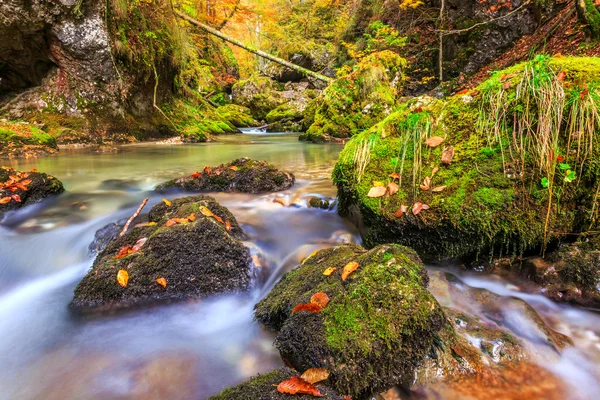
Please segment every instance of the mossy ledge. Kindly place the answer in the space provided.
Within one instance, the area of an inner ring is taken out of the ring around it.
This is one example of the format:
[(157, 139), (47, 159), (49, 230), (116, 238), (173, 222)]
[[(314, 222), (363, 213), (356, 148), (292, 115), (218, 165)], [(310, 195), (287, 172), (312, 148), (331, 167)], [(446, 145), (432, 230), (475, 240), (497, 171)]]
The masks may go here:
[[(315, 367), (326, 368), (332, 372), (328, 381), (338, 393), (358, 397), (389, 389), (393, 385), (411, 380), (418, 365), (432, 345), (434, 337), (444, 323), (444, 315), (437, 301), (427, 290), (428, 277), (417, 254), (410, 249), (397, 245), (383, 245), (369, 251), (353, 245), (329, 248), (314, 254), (300, 266), (286, 274), (267, 296), (257, 304), (255, 316), (258, 321), (277, 331), (276, 345), (283, 359), (300, 371)], [(332, 301), (319, 313), (299, 312), (292, 314), (292, 310), (296, 305), (309, 302), (312, 294), (324, 291)], [(344, 281), (340, 278), (343, 267), (350, 261), (358, 262), (359, 268)], [(338, 269), (330, 277), (322, 273), (329, 267)]]
[[(367, 246), (393, 242), (412, 247), (427, 260), (462, 257), (472, 260), (493, 255), (520, 255), (532, 250), (537, 250), (569, 233), (580, 232), (597, 227), (600, 166), (600, 146), (594, 138), (600, 126), (598, 107), (600, 103), (600, 61), (595, 58), (573, 57), (550, 58), (539, 56), (532, 60), (495, 73), (474, 90), (441, 101), (425, 97), (410, 100), (379, 124), (355, 137), (346, 145), (334, 169), (333, 178), (338, 187), (339, 212), (361, 223), (363, 237)], [(398, 193), (377, 198), (368, 197), (369, 190), (378, 182), (387, 184), (393, 181), (399, 185)], [(415, 216), (409, 211), (416, 201), (432, 207)], [(432, 149), (424, 142), (434, 135), (444, 139), (442, 144)], [(395, 215), (402, 205), (408, 206), (408, 212), (399, 217)], [(442, 162), (443, 152), (454, 155), (448, 164)], [(421, 189), (426, 177), (432, 178), (429, 190)], [(400, 179), (391, 178), (391, 174), (398, 174)]]
[(58, 152), (58, 147), (55, 138), (35, 125), (25, 122), (4, 120), (0, 122), (0, 158), (15, 158), (28, 157), (53, 154)]

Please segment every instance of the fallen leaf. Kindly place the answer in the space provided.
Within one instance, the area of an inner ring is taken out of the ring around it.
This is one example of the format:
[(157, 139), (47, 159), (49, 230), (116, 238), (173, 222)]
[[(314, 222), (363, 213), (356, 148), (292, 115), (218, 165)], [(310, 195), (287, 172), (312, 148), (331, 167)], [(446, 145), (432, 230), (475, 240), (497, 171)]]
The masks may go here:
[(188, 216), (188, 221), (192, 222), (196, 221), (196, 217), (195, 213), (193, 213)]
[(155, 222), (149, 222), (144, 225), (145, 226), (154, 226), (158, 224)]
[(287, 206), (285, 199), (281, 198), (282, 197), (278, 197), (274, 199), (273, 198), (273, 202), (280, 204), (283, 206)]
[(427, 205), (420, 202), (416, 202), (413, 206), (412, 208), (412, 212), (414, 215), (418, 215), (422, 210), (428, 210), (430, 207)]
[(1, 198), (0, 199), (0, 204), (6, 204), (10, 202), (11, 201), (11, 197), (9, 196)]
[(16, 202), (20, 202), (22, 201), (19, 195), (15, 194), (14, 194), (12, 195), (11, 196), (12, 200), (14, 200)]
[(211, 217), (213, 218), (217, 221), (221, 223), (224, 223), (223, 219), (220, 217), (216, 215), (210, 210), (206, 207), (204, 206), (200, 206), (200, 210), (203, 215), (207, 217)]
[(231, 231), (232, 227), (231, 229), (231, 224), (229, 220), (226, 220), (225, 223), (225, 227), (227, 231)]
[(585, 98), (589, 93), (589, 89), (586, 88), (586, 89), (580, 92), (580, 99), (582, 100), (586, 99)]
[(186, 224), (190, 221), (186, 218), (172, 218), (167, 221), (166, 226), (169, 227), (173, 226), (177, 224)]
[(425, 141), (425, 144), (432, 148), (434, 148), (440, 145), (444, 140), (444, 139), (438, 136), (435, 136), (431, 137)]
[(373, 181), (372, 183), (374, 187), (382, 187), (386, 185), (383, 182), (379, 181)]
[(469, 93), (469, 89), (465, 89), (461, 90), (457, 92), (456, 91), (456, 95), (464, 95)]
[(400, 218), (405, 215), (406, 211), (407, 213), (408, 207), (405, 205), (401, 205), (395, 213), (394, 216), (398, 218)]
[(292, 313), (293, 314), (297, 312), (305, 311), (307, 312), (316, 313), (321, 311), (322, 307), (317, 304), (311, 303), (305, 303), (303, 304), (299, 304), (293, 308)]
[(371, 188), (366, 196), (372, 198), (376, 198), (381, 197), (385, 195), (387, 191), (387, 188), (383, 186), (376, 186), (372, 188)]
[(191, 176), (193, 179), (197, 179), (202, 175), (197, 171), (193, 173), (192, 172)]
[(129, 254), (132, 248), (132, 247), (128, 245), (121, 248), (115, 257), (117, 259), (123, 258)]
[(350, 262), (344, 266), (342, 274), (342, 280), (346, 280), (352, 273), (358, 269), (359, 265), (358, 263), (353, 261), (354, 262)]
[(230, 169), (234, 171), (238, 171), (239, 169), (237, 166), (233, 166), (233, 165), (229, 167)]
[(170, 207), (172, 204), (172, 202), (164, 198), (162, 200), (167, 207)]
[(156, 282), (164, 288), (166, 288), (167, 284), (167, 282), (165, 278), (161, 277), (156, 279)]
[(307, 257), (302, 261), (302, 265), (304, 265), (304, 263), (308, 261), (308, 260), (319, 252), (319, 249), (314, 250), (308, 257)]
[(317, 397), (321, 397), (322, 395), (317, 387), (298, 376), (293, 377), (280, 383), (277, 387), (278, 393), (289, 394), (304, 394), (311, 395)]
[(400, 174), (397, 172), (393, 172), (395, 173), (392, 173), (388, 176), (395, 180), (396, 179), (400, 180)]
[(26, 186), (27, 186), (32, 183), (32, 180), (28, 179), (21, 181), (21, 184), (25, 185)]
[(564, 81), (564, 80), (566, 77), (566, 73), (564, 71), (560, 71), (558, 75), (557, 76), (557, 80), (560, 82)]
[(313, 384), (326, 380), (330, 374), (329, 370), (322, 368), (310, 368), (304, 372), (301, 376), (301, 378), (310, 383)]
[(391, 196), (398, 192), (399, 191), (399, 187), (396, 183), (392, 182), (391, 182), (386, 187), (389, 194)]
[(32, 173), (36, 173), (39, 171), (35, 168), (30, 171)]
[(146, 242), (147, 240), (147, 238), (140, 238), (131, 249), (130, 253), (134, 253), (140, 250)]
[(434, 188), (433, 187), (432, 192), (438, 193), (441, 192), (446, 189), (447, 186), (439, 186)]
[(442, 163), (448, 165), (452, 162), (454, 155), (454, 149), (451, 145), (450, 147), (447, 147), (442, 154), (442, 158), (441, 159)]
[(328, 276), (330, 276), (338, 269), (334, 267), (330, 267), (324, 270), (323, 275)]
[(326, 307), (330, 300), (330, 299), (326, 293), (322, 292), (318, 292), (313, 295), (310, 300), (310, 303), (315, 304), (316, 304), (322, 308)]
[(433, 178), (435, 174), (439, 171), (439, 168), (438, 167), (434, 167), (431, 174), (431, 178)]
[(129, 276), (127, 271), (122, 269), (118, 271), (117, 276), (117, 282), (118, 282), (120, 286), (125, 287), (128, 285)]
[(502, 87), (503, 90), (508, 90), (511, 86), (511, 81), (508, 81), (504, 83)]
[(212, 174), (211, 173), (211, 167), (209, 166), (205, 166), (203, 170), (203, 172), (207, 174), (208, 175)]

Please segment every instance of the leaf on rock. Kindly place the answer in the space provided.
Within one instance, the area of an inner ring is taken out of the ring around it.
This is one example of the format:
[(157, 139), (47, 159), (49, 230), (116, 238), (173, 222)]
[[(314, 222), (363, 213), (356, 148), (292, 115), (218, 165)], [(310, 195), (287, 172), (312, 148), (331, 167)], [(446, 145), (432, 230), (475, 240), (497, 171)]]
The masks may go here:
[(446, 189), (447, 186), (439, 186), (434, 188), (433, 187), (432, 192), (437, 193), (441, 192)]
[(287, 380), (280, 383), (277, 387), (278, 392), (284, 394), (304, 394), (311, 395), (317, 397), (321, 397), (322, 395), (317, 387), (298, 376), (294, 376)]
[(442, 137), (437, 136), (433, 136), (426, 140), (425, 144), (432, 148), (434, 148), (440, 145), (444, 140)]
[(330, 267), (324, 270), (323, 275), (328, 276), (330, 276), (338, 269), (334, 267)]
[(240, 169), (236, 166), (233, 165), (229, 167), (230, 169), (234, 171), (238, 171)]
[(350, 275), (358, 269), (359, 265), (357, 262), (353, 261), (354, 262), (350, 262), (344, 266), (342, 274), (342, 280), (346, 280)]
[(162, 200), (167, 207), (170, 207), (172, 204), (172, 202), (164, 198)]
[(11, 199), (15, 201), (16, 202), (22, 202), (21, 197), (19, 195), (15, 194), (14, 194), (12, 196), (11, 194)]
[(330, 299), (326, 293), (322, 292), (318, 292), (313, 295), (310, 300), (310, 303), (315, 304), (321, 307), (321, 309), (325, 307), (326, 307), (330, 300)]
[(173, 226), (177, 224), (186, 224), (190, 221), (186, 218), (172, 218), (167, 221), (166, 226), (169, 227)]
[(396, 183), (392, 182), (387, 185), (387, 190), (390, 196), (394, 195), (395, 194), (399, 191), (399, 187)]
[(211, 167), (209, 166), (205, 166), (203, 170), (203, 172), (207, 174), (208, 175), (212, 174), (211, 173)]
[(442, 163), (448, 165), (452, 162), (454, 155), (454, 149), (451, 145), (450, 147), (447, 147), (442, 154), (442, 160), (441, 158)]
[(398, 218), (400, 218), (404, 216), (408, 210), (408, 206), (404, 205), (401, 205), (395, 213), (394, 216)]
[(385, 195), (388, 189), (384, 186), (375, 186), (370, 189), (366, 197), (375, 198), (381, 197)]
[(427, 205), (420, 202), (415, 202), (412, 208), (412, 212), (414, 215), (418, 215), (422, 210), (427, 210), (431, 208)]
[(463, 89), (461, 90), (457, 92), (456, 91), (456, 95), (463, 95), (468, 94), (470, 90), (468, 89)]
[(192, 222), (196, 221), (196, 217), (195, 213), (191, 213), (188, 217), (188, 221)]
[(0, 199), (0, 204), (6, 204), (10, 202), (11, 201), (11, 197), (9, 196), (1, 198)]
[(225, 220), (225, 227), (227, 231), (231, 231), (232, 227), (231, 229), (231, 224), (229, 220)]
[(220, 217), (216, 215), (210, 210), (206, 207), (204, 206), (200, 206), (200, 210), (203, 215), (207, 217), (211, 217), (213, 218), (217, 221), (221, 223), (224, 223), (223, 219)]
[(21, 181), (20, 183), (23, 185), (27, 186), (31, 184), (32, 182), (32, 180), (28, 179)]
[(117, 259), (123, 258), (129, 254), (132, 248), (132, 247), (128, 245), (121, 248), (115, 257)]
[(330, 374), (329, 370), (322, 368), (310, 368), (304, 372), (301, 376), (301, 378), (310, 383), (313, 384), (326, 380)]
[(118, 282), (120, 286), (125, 287), (128, 285), (129, 276), (127, 271), (122, 269), (118, 271), (117, 276), (117, 282)]
[(202, 175), (197, 171), (193, 173), (192, 172), (191, 176), (193, 179), (197, 179)]
[(131, 249), (130, 253), (134, 253), (140, 250), (146, 242), (149, 239), (145, 238), (140, 238)]
[(321, 311), (322, 307), (317, 304), (311, 303), (305, 303), (303, 304), (299, 304), (294, 307), (292, 311), (292, 314), (298, 312), (307, 311), (305, 312), (317, 313)]
[(167, 284), (167, 282), (165, 278), (163, 277), (161, 277), (156, 279), (156, 282), (164, 288), (166, 288)]
[(302, 265), (304, 265), (308, 260), (319, 252), (319, 249), (314, 250), (308, 257), (307, 257), (302, 261)]

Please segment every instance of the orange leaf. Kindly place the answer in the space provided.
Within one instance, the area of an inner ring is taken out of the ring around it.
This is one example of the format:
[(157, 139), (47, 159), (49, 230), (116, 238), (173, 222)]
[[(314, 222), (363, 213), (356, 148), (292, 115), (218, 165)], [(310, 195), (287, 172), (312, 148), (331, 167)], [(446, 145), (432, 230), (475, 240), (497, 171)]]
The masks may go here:
[(233, 166), (233, 165), (229, 167), (230, 169), (234, 171), (238, 171), (239, 169), (237, 166)]
[(319, 251), (319, 249), (314, 250), (308, 257), (307, 257), (302, 261), (302, 265), (312, 257), (318, 253)]
[(14, 200), (16, 202), (20, 202), (22, 201), (19, 195), (15, 194), (14, 194), (12, 195), (11, 196), (12, 200)]
[(503, 90), (508, 90), (511, 86), (511, 81), (508, 81), (504, 83), (502, 87)]
[(284, 206), (287, 206), (285, 199), (278, 197), (272, 200), (274, 201), (272, 202), (280, 204)]
[(277, 387), (278, 393), (289, 394), (304, 394), (311, 395), (317, 397), (321, 397), (322, 395), (317, 387), (298, 376), (293, 377), (280, 383)]
[(11, 201), (11, 197), (9, 196), (1, 198), (0, 199), (0, 204), (6, 204), (10, 202)]
[(33, 173), (37, 173), (39, 171), (35, 168), (34, 168), (29, 172)]
[(412, 211), (414, 215), (418, 215), (422, 210), (428, 210), (430, 207), (428, 205), (418, 202), (417, 202), (413, 205), (412, 210)]
[(328, 267), (323, 273), (323, 275), (327, 276), (331, 276), (337, 269), (338, 268), (332, 267)]
[(225, 223), (224, 222), (221, 217), (220, 217), (216, 215), (210, 210), (206, 207), (204, 206), (200, 206), (200, 210), (203, 215), (207, 217), (211, 217), (215, 219), (217, 221), (221, 223)]
[(387, 185), (387, 190), (390, 196), (391, 196), (398, 192), (399, 191), (399, 187), (396, 183), (392, 182)]
[(446, 189), (447, 186), (439, 186), (434, 188), (433, 187), (432, 192), (437, 193), (441, 192)]
[(128, 285), (129, 276), (127, 271), (122, 269), (118, 271), (117, 276), (117, 282), (118, 282), (120, 286), (125, 287)]
[(398, 218), (400, 218), (405, 215), (406, 211), (407, 213), (408, 207), (405, 205), (401, 205), (401, 207), (395, 212), (394, 216)]
[(456, 95), (464, 95), (469, 93), (469, 89), (465, 89), (461, 90), (457, 92), (456, 91)]
[(194, 222), (196, 219), (195, 213), (193, 213), (189, 215), (188, 218), (188, 219), (190, 222)]
[(375, 186), (370, 189), (366, 197), (375, 198), (381, 197), (385, 195), (387, 191), (387, 188), (383, 186)]
[(211, 167), (209, 166), (205, 166), (203, 170), (203, 172), (207, 174), (208, 175), (212, 174), (211, 173)]
[(21, 181), (21, 184), (26, 186), (32, 183), (32, 180), (28, 179)]
[(156, 282), (164, 288), (166, 288), (167, 284), (167, 282), (165, 278), (161, 277), (156, 279)]
[(226, 220), (225, 223), (225, 227), (227, 231), (231, 231), (232, 227), (231, 229), (231, 224), (229, 220)]
[(446, 148), (443, 153), (441, 159), (442, 163), (447, 165), (451, 163), (453, 159), (454, 155), (454, 149), (451, 145), (450, 147)]
[(305, 311), (307, 312), (316, 313), (321, 311), (322, 307), (317, 304), (311, 303), (305, 303), (303, 304), (299, 304), (293, 308), (292, 313), (293, 314), (297, 312)]
[(23, 191), (28, 191), (28, 188), (24, 185), (21, 183), (15, 183), (15, 186), (19, 189)]
[(193, 173), (192, 172), (191, 176), (193, 179), (197, 179), (202, 175), (197, 171)]
[(431, 178), (433, 178), (435, 174), (439, 171), (439, 168), (438, 167), (434, 167), (431, 174)]
[(315, 304), (316, 304), (322, 308), (326, 307), (330, 300), (330, 299), (326, 293), (322, 292), (318, 292), (313, 295), (310, 300), (310, 303)]
[(140, 238), (131, 249), (130, 253), (134, 253), (140, 250), (146, 242), (147, 240), (147, 238)]
[(164, 198), (162, 200), (167, 207), (170, 207), (172, 204), (172, 202)]
[(586, 97), (589, 93), (589, 89), (586, 88), (586, 89), (580, 92), (580, 99), (583, 100), (585, 99), (585, 95)]
[(304, 372), (301, 376), (301, 378), (308, 382), (312, 384), (320, 382), (325, 380), (329, 378), (330, 373), (327, 369), (321, 368), (310, 368)]
[(440, 145), (444, 140), (444, 139), (438, 136), (433, 136), (425, 141), (425, 144), (432, 148), (434, 148)]
[(342, 280), (346, 280), (352, 273), (358, 269), (359, 265), (358, 263), (353, 261), (354, 262), (350, 262), (344, 266), (342, 274)]
[(166, 223), (166, 226), (169, 227), (173, 226), (177, 224), (177, 219), (175, 218), (171, 218), (173, 219), (169, 219)]
[(397, 172), (395, 172), (391, 174), (388, 176), (395, 180), (396, 179), (400, 180), (400, 174)]
[(560, 71), (558, 75), (557, 76), (558, 81), (560, 82), (564, 81), (564, 80), (566, 77), (566, 73), (564, 71)]
[(115, 258), (118, 259), (122, 258), (128, 255), (132, 249), (131, 246), (128, 245), (121, 248)]

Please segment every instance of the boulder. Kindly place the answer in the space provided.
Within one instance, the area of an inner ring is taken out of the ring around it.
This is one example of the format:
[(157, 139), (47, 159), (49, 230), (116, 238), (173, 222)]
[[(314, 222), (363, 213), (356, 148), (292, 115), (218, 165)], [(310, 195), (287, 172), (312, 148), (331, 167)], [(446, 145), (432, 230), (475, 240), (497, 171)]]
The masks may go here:
[[(292, 369), (288, 368), (281, 368), (261, 375), (258, 375), (243, 383), (225, 390), (219, 394), (209, 397), (208, 400), (284, 400), (292, 398), (299, 400), (310, 400), (316, 397), (309, 395), (294, 395), (278, 393), (277, 385), (282, 382), (300, 374)], [(328, 386), (326, 382), (322, 382), (315, 385), (323, 396), (319, 398), (327, 400), (344, 400), (345, 397), (338, 395)]]
[(285, 101), (278, 91), (277, 83), (268, 77), (258, 76), (253, 76), (245, 80), (241, 80), (234, 84), (232, 91), (232, 103), (249, 108), (254, 118), (258, 120), (264, 120), (266, 116), (270, 111), (283, 104)]
[[(345, 245), (322, 250), (312, 255), (300, 266), (286, 274), (267, 296), (256, 305), (255, 319), (278, 332), (275, 344), (284, 360), (298, 370), (303, 371), (309, 368), (327, 368), (331, 374), (328, 381), (337, 392), (354, 397), (364, 396), (376, 391), (386, 390), (397, 383), (413, 379), (416, 369), (432, 345), (445, 320), (440, 305), (427, 290), (428, 276), (419, 258), (414, 251), (399, 245), (383, 245), (367, 251), (356, 245)], [(296, 306), (310, 302), (312, 295), (323, 291), (331, 301), (318, 312), (300, 311), (292, 312)], [(358, 269), (343, 281), (342, 270), (351, 262), (358, 263)], [(323, 273), (330, 268), (337, 268), (328, 277)]]
[(56, 140), (49, 134), (35, 125), (25, 122), (10, 122), (3, 119), (0, 123), (0, 157), (15, 158), (28, 157), (53, 154), (58, 152), (58, 146)]
[[(246, 291), (250, 280), (250, 253), (241, 241), (246, 236), (232, 214), (210, 197), (199, 195), (176, 199), (168, 206), (166, 201), (155, 205), (147, 215), (148, 223), (133, 226), (124, 236), (117, 236), (98, 254), (91, 269), (76, 288), (71, 305), (72, 309), (79, 312), (91, 311), (95, 309), (120, 308), (163, 300), (178, 300), (203, 297), (220, 293)], [(119, 283), (116, 277), (122, 269), (127, 272), (128, 280), (124, 286)]]
[[(475, 259), (492, 254), (521, 255), (538, 249), (566, 234), (594, 230), (598, 220), (597, 197), (600, 171), (594, 161), (600, 157), (600, 145), (596, 139), (598, 98), (583, 82), (600, 81), (600, 62), (595, 58), (573, 57), (552, 58), (537, 56), (534, 60), (497, 72), (472, 91), (460, 93), (445, 100), (437, 100), (427, 97), (414, 98), (403, 104), (382, 122), (354, 137), (344, 148), (334, 169), (333, 177), (338, 188), (339, 212), (355, 220), (367, 247), (393, 242), (412, 247), (426, 260), (437, 260), (451, 258)], [(585, 126), (580, 125), (581, 120), (596, 121)], [(555, 115), (561, 115), (565, 122), (556, 122)]]
[(62, 182), (50, 175), (33, 170), (28, 172), (17, 171), (11, 168), (5, 167), (0, 167), (0, 218), (7, 211), (15, 210), (25, 206), (40, 202), (46, 198), (60, 194), (65, 191)]
[(155, 190), (159, 192), (166, 192), (180, 190), (194, 192), (232, 192), (259, 193), (279, 191), (290, 188), (295, 182), (294, 175), (285, 171), (281, 171), (271, 164), (265, 161), (257, 161), (246, 158), (241, 158), (226, 164), (222, 164), (216, 167), (206, 167), (200, 172), (196, 172), (191, 175), (166, 182), (157, 186)]

